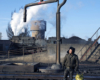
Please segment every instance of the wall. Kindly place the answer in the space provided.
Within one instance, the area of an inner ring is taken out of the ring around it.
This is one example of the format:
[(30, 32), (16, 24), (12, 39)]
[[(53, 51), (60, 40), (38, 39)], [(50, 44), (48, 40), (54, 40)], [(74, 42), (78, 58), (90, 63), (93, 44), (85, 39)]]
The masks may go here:
[[(80, 59), (84, 52), (85, 52), (89, 45), (86, 45), (86, 47), (83, 48), (84, 44), (61, 44), (61, 53), (60, 54), (61, 55), (60, 58), (61, 58), (61, 63), (64, 57), (67, 54), (67, 52), (70, 46), (74, 47), (75, 48), (75, 54), (77, 54), (79, 59)], [(48, 51), (47, 52), (49, 54), (49, 57), (51, 57), (51, 60), (54, 61), (56, 56), (56, 45), (55, 44), (48, 44)], [(79, 53), (80, 50), (82, 49), (82, 51)], [(83, 49), (82, 48), (83, 48)]]
[[(50, 63), (55, 63), (56, 61), (56, 44), (48, 44), (47, 49), (47, 51), (46, 52), (42, 52), (28, 55), (25, 55), (23, 59), (23, 56), (13, 58), (7, 59), (3, 59), (5, 60), (18, 61), (23, 61), (23, 60), (27, 62), (37, 62)], [(85, 45), (82, 44), (61, 44), (61, 58), (60, 56), (61, 60), (61, 63), (63, 59), (66, 54), (66, 53), (70, 46), (71, 46), (75, 47), (76, 51), (75, 50), (75, 54), (77, 54), (79, 58), (81, 57), (81, 53), (78, 54), (79, 50)], [(82, 51), (83, 54), (84, 52), (88, 47), (88, 44), (87, 47), (85, 47)]]

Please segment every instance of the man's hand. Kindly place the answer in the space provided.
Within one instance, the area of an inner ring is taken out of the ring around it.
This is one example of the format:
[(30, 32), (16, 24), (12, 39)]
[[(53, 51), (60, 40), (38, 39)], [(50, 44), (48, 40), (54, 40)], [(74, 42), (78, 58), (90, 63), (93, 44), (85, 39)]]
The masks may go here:
[(79, 70), (77, 69), (75, 69), (75, 72), (79, 74)]

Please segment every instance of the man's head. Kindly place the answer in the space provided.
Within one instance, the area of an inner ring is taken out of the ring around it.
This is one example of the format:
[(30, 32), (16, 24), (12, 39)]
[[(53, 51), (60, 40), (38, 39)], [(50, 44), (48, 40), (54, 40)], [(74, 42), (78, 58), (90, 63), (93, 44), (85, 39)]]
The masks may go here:
[(75, 50), (75, 48), (74, 47), (70, 47), (68, 51), (67, 52), (67, 53), (72, 54), (74, 54)]
[(69, 53), (72, 54), (72, 49), (69, 49)]

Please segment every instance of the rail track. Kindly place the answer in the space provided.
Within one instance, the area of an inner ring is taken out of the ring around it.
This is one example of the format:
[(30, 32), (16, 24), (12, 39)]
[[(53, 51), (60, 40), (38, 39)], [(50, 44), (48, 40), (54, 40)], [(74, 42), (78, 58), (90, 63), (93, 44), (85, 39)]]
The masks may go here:
[[(47, 79), (52, 80), (63, 80), (64, 75), (63, 72), (65, 71), (63, 71), (59, 73), (45, 73), (37, 72), (39, 71), (32, 73), (34, 72), (26, 72), (22, 71), (24, 72), (10, 71), (0, 71), (0, 80), (49, 80)], [(100, 64), (95, 64), (95, 65), (92, 63), (87, 63), (89, 64), (85, 63), (80, 63), (79, 70), (80, 73), (84, 73), (84, 80), (100, 80)], [(40, 63), (40, 67), (43, 66), (50, 66), (53, 64)], [(6, 61), (2, 61), (1, 63), (0, 61), (0, 65), (5, 63), (6, 65), (8, 62)], [(16, 61), (9, 61), (10, 64), (11, 63), (16, 63)], [(74, 73), (73, 80), (75, 80), (75, 77), (76, 73)]]
[[(44, 80), (48, 79), (53, 80), (63, 80), (63, 73), (57, 73), (53, 74), (55, 73), (49, 74), (51, 73), (47, 74), (49, 73), (1, 73), (0, 71), (0, 79), (11, 79), (16, 80), (14, 79), (22, 80), (20, 79), (29, 80), (36, 80), (34, 79), (40, 80)], [(90, 75), (84, 74), (84, 80), (100, 80), (100, 75)], [(75, 78), (76, 73), (75, 75), (74, 73), (73, 79), (74, 78)], [(76, 79), (74, 79), (74, 80), (75, 80)]]

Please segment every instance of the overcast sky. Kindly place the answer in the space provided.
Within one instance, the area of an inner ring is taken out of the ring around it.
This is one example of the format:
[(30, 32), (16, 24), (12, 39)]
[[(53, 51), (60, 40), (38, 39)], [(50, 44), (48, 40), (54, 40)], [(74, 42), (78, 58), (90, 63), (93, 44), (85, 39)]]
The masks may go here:
[[(74, 35), (80, 37), (84, 39), (90, 38), (95, 31), (100, 27), (100, 0), (68, 0), (64, 6), (62, 7), (60, 13), (61, 11), (61, 36), (64, 36), (68, 38)], [(2, 34), (2, 39), (9, 39), (7, 38), (6, 29), (9, 22), (10, 24), (11, 20), (11, 13), (15, 11), (17, 11), (14, 13), (21, 13), (19, 12), (21, 7), (23, 7), (27, 4), (36, 1), (34, 0), (0, 0), (0, 31)], [(46, 7), (40, 8), (38, 12), (36, 13), (40, 13), (35, 16), (33, 15), (34, 20), (45, 19), (43, 20), (47, 21), (47, 30), (45, 36), (48, 37), (52, 37), (56, 36), (56, 27), (55, 23), (56, 19), (55, 21), (56, 17), (55, 19), (57, 8), (57, 3), (50, 3), (52, 4), (47, 4)], [(64, 0), (60, 0), (60, 4), (62, 1)], [(37, 5), (35, 8), (38, 7)], [(35, 10), (34, 11), (35, 13)], [(29, 27), (30, 29), (30, 26)], [(99, 36), (99, 33), (98, 34)]]

